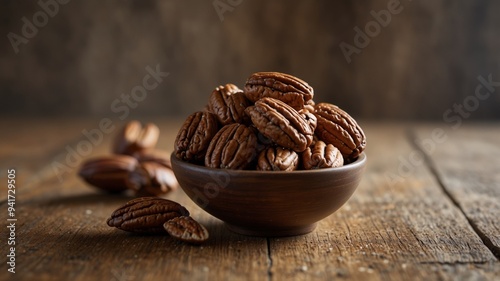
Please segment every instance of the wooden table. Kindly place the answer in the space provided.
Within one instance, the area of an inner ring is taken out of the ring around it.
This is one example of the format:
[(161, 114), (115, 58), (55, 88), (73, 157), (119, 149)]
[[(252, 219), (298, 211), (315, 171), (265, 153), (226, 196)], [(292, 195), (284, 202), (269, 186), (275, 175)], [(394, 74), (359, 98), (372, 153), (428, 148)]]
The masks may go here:
[[(72, 159), (70, 151), (78, 149), (89, 154), (82, 158), (109, 153), (113, 133), (103, 133), (103, 141), (85, 150), (83, 130), (91, 131), (99, 127), (99, 120), (1, 120), (0, 156), (1, 216), (2, 257), (0, 279), (35, 280), (354, 280), (499, 280), (500, 274), (500, 123), (469, 124), (454, 128), (445, 123), (421, 124), (360, 122), (366, 131), (368, 163), (364, 178), (352, 198), (338, 211), (320, 222), (315, 232), (302, 236), (281, 238), (263, 238), (238, 235), (227, 230), (223, 223), (195, 206), (180, 189), (165, 197), (179, 202), (189, 209), (194, 217), (207, 226), (212, 238), (203, 246), (192, 246), (177, 242), (167, 236), (138, 236), (108, 227), (105, 222), (113, 210), (131, 198), (103, 194), (82, 182), (76, 175), (78, 159)], [(15, 168), (16, 181), (15, 222), (15, 275), (7, 271), (6, 258), (10, 248), (4, 240), (12, 234), (7, 227), (7, 172), (8, 168)], [(174, 137), (180, 125), (179, 120), (143, 120), (157, 122), (162, 132), (159, 147), (171, 151)], [(64, 164), (69, 168), (63, 171), (56, 163)], [(124, 123), (114, 122), (115, 131)]]

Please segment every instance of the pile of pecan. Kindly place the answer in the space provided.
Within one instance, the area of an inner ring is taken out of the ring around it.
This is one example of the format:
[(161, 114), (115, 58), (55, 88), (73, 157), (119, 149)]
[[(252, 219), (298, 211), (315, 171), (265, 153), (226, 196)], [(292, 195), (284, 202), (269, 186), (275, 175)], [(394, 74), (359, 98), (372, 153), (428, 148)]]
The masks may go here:
[(167, 152), (155, 149), (159, 136), (159, 128), (154, 124), (150, 123), (142, 126), (140, 122), (134, 120), (126, 124), (117, 136), (112, 148), (113, 155), (97, 157), (86, 160), (81, 165), (79, 172), (80, 177), (88, 183), (102, 190), (115, 193), (131, 190), (138, 196), (157, 196), (165, 194), (178, 188), (178, 183), (171, 168), (170, 159)]
[(207, 105), (204, 110), (193, 113), (186, 120), (179, 131), (174, 144), (176, 157), (185, 161), (214, 168), (231, 169), (250, 169), (272, 171), (291, 171), (300, 169), (304, 170), (337, 167), (350, 163), (356, 159), (366, 146), (366, 138), (362, 129), (350, 115), (335, 105), (327, 103), (314, 103), (314, 89), (304, 81), (291, 75), (275, 72), (259, 72), (251, 75), (245, 83), (243, 90), (232, 84), (217, 87), (211, 94)]

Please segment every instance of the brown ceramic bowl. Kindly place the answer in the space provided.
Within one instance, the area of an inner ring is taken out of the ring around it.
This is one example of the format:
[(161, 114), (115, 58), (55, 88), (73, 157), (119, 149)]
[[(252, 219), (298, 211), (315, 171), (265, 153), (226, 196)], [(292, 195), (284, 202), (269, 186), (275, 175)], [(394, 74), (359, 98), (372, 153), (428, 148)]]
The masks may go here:
[(196, 204), (209, 213), (225, 222), (230, 230), (242, 234), (260, 236), (287, 236), (303, 234), (310, 232), (315, 228), (317, 222), (338, 210), (350, 197), (357, 187), (362, 177), (366, 161), (366, 156), (363, 152), (356, 161), (342, 167), (288, 172), (215, 169), (188, 163), (178, 159), (172, 153), (171, 160), (173, 170), (183, 190)]

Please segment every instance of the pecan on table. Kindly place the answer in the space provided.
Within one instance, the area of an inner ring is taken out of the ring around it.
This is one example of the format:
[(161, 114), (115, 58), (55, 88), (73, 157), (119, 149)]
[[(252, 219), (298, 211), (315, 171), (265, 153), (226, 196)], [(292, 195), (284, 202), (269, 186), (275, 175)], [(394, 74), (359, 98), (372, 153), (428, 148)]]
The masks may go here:
[(246, 107), (250, 105), (250, 103), (242, 91), (236, 85), (232, 84), (227, 84), (224, 86), (220, 86), (215, 89), (210, 96), (208, 104), (208, 110), (217, 116), (219, 122), (223, 125), (234, 123), (246, 123), (248, 118), (244, 111)]
[(297, 169), (299, 164), (299, 155), (294, 151), (286, 148), (276, 147), (269, 147), (261, 152), (258, 157), (257, 165), (256, 169), (266, 171), (292, 171)]
[(160, 131), (158, 127), (154, 124), (150, 123), (147, 124), (143, 127), (139, 122), (134, 120), (128, 123), (124, 126), (122, 130), (116, 137), (113, 147), (113, 152), (117, 154), (122, 154), (131, 155), (145, 150), (154, 148), (158, 140)]
[(233, 169), (243, 169), (247, 168), (257, 155), (257, 139), (256, 132), (251, 128), (239, 123), (234, 123), (225, 126), (219, 130), (210, 143), (205, 158), (205, 166), (214, 168)]
[(258, 72), (253, 74), (248, 78), (244, 87), (244, 91), (246, 96), (250, 101), (255, 102), (262, 98), (267, 97), (275, 98), (281, 100), (295, 109), (298, 110), (302, 109), (307, 102), (313, 98), (314, 94), (313, 88), (304, 81), (291, 75), (277, 72)]
[(176, 202), (169, 200), (156, 197), (142, 197), (131, 200), (113, 212), (107, 222), (108, 225), (126, 231), (138, 233), (148, 233), (152, 234), (159, 233), (165, 233), (166, 231), (163, 226), (165, 222), (176, 217), (185, 216), (189, 216), (189, 212), (182, 206)]
[(315, 105), (315, 114), (317, 118), (317, 127), (315, 133), (319, 139), (324, 141), (326, 143), (332, 144), (339, 149), (343, 156), (345, 161), (348, 163), (356, 159), (361, 152), (366, 148), (366, 138), (364, 132), (354, 119), (347, 113), (335, 105), (327, 103), (320, 103)]
[(112, 156), (99, 157), (90, 159), (82, 163), (78, 173), (80, 177), (88, 183), (102, 190), (110, 192), (120, 192), (125, 191), (128, 187), (128, 175), (130, 172), (135, 170), (138, 165), (138, 161), (133, 157), (125, 155), (114, 155)]
[(174, 146), (174, 150), (176, 157), (182, 160), (192, 162), (202, 162), (210, 142), (217, 132), (218, 128), (217, 119), (215, 115), (206, 111), (199, 111), (190, 115), (185, 121), (177, 135)]
[(137, 168), (137, 169), (129, 173), (128, 182), (128, 187), (135, 191), (137, 196), (159, 196), (165, 194), (178, 188), (179, 185), (175, 176), (171, 168), (169, 168), (157, 162), (151, 161), (142, 161)]
[(157, 149), (152, 149), (154, 150), (149, 150), (138, 153), (133, 156), (140, 162), (138, 163), (145, 162), (155, 162), (165, 167), (170, 169), (172, 168), (170, 159), (170, 155), (171, 154), (166, 151)]
[(343, 166), (344, 159), (341, 153), (336, 147), (331, 144), (327, 144), (321, 140), (315, 142), (313, 146), (307, 148), (302, 154), (302, 165), (306, 170), (315, 169), (338, 167)]
[(187, 216), (180, 216), (172, 219), (168, 221), (163, 225), (168, 234), (172, 237), (187, 243), (196, 244), (200, 244), (206, 241), (209, 237), (209, 233), (206, 228), (191, 217)]
[(255, 127), (265, 136), (277, 144), (284, 147), (289, 148), (297, 152), (302, 152), (310, 145), (313, 139), (314, 127), (313, 118), (307, 119), (294, 109), (288, 105), (281, 101), (273, 98), (262, 98), (255, 103), (255, 105), (247, 108), (246, 112), (250, 117)]

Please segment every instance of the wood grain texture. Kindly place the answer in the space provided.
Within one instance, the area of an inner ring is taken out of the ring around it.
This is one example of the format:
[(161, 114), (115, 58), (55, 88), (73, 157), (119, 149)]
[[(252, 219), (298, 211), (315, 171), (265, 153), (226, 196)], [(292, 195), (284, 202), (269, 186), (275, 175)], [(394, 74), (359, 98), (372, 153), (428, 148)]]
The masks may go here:
[[(449, 194), (456, 200), (453, 192), (445, 193), (428, 165), (424, 162), (403, 175), (404, 181), (388, 181), (387, 174), (397, 174), (401, 159), (416, 149), (405, 131), (413, 126), (360, 122), (368, 137), (368, 166), (360, 186), (349, 202), (333, 215), (321, 221), (314, 232), (307, 235), (284, 238), (260, 238), (237, 235), (229, 231), (222, 222), (212, 217), (194, 205), (180, 189), (165, 197), (177, 201), (186, 207), (196, 219), (207, 227), (211, 235), (209, 241), (201, 246), (193, 246), (174, 241), (167, 236), (147, 236), (130, 234), (107, 226), (105, 222), (112, 211), (131, 198), (124, 195), (106, 195), (88, 186), (73, 173), (60, 182), (53, 174), (24, 191), (18, 202), (17, 255), (16, 280), (155, 280), (159, 279), (186, 280), (434, 280), (496, 280), (500, 274), (500, 264), (468, 222), (481, 221), (486, 225), (483, 232), (498, 224), (490, 214), (475, 217), (475, 213), (468, 213), (466, 208), (450, 199)], [(484, 147), (477, 152), (494, 150), (490, 145), (498, 139), (491, 127), (457, 131), (456, 138), (467, 142), (478, 142)], [(174, 139), (181, 122), (173, 120), (142, 120), (158, 122), (161, 131), (159, 147), (171, 151)], [(480, 169), (484, 162), (479, 158), (472, 158), (478, 171), (482, 171), (481, 178), (490, 179), (497, 171), (491, 166)], [(111, 136), (93, 150), (92, 155), (110, 154)], [(45, 125), (62, 131), (75, 129), (71, 122), (52, 122)], [(43, 154), (35, 156), (33, 161), (47, 162), (53, 156)], [(4, 264), (0, 269), (0, 279), (4, 280), (10, 277)], [(480, 140), (473, 140), (466, 137), (470, 132), (485, 136)], [(442, 149), (448, 158), (463, 157), (454, 152)], [(498, 206), (486, 205), (490, 211), (498, 213)], [(7, 237), (7, 231), (3, 226), (0, 230), (0, 237)], [(458, 161), (450, 161), (448, 165), (459, 166)], [(6, 210), (5, 202), (0, 204), (0, 210)], [(479, 203), (485, 196), (475, 196)], [(19, 147), (12, 146), (12, 155)], [(426, 128), (417, 131), (427, 134)], [(6, 144), (0, 139), (0, 148)], [(447, 177), (452, 178), (456, 174), (450, 173)], [(3, 211), (0, 219), (6, 220)]]
[(495, 123), (489, 124), (465, 125), (457, 129), (447, 128), (446, 134), (447, 138), (445, 142), (436, 145), (436, 149), (432, 150), (421, 144), (421, 140), (429, 137), (435, 128), (429, 127), (420, 128), (415, 134), (416, 143), (422, 151), (426, 152), (432, 168), (439, 178), (443, 188), (451, 197), (455, 204), (460, 208), (480, 234), (485, 242), (496, 255), (500, 258), (500, 176), (499, 172), (500, 164), (500, 126)]
[[(416, 167), (406, 181), (391, 185), (384, 174), (398, 168), (398, 157), (410, 154), (413, 149), (407, 139), (404, 126), (374, 126), (367, 126), (366, 132), (368, 140), (367, 152), (368, 158), (368, 167), (364, 179), (350, 201), (336, 213), (321, 222), (314, 234), (284, 239), (270, 239), (270, 250), (272, 258), (272, 273), (278, 276), (304, 276), (300, 280), (317, 279), (350, 278), (362, 280), (369, 278), (375, 280), (440, 279), (441, 269), (434, 271), (430, 267), (441, 268), (443, 264), (483, 264), (496, 263), (496, 259), (474, 231), (463, 214), (440, 189), (437, 181), (424, 165)], [(492, 275), (489, 269), (478, 274), (485, 279)]]
[[(111, 212), (133, 197), (104, 194), (89, 186), (78, 178), (75, 171), (61, 182), (54, 176), (23, 192), (16, 205), (17, 223), (17, 248), (18, 260), (16, 277), (20, 280), (52, 280), (57, 279), (92, 280), (136, 280), (141, 279), (158, 280), (166, 277), (173, 280), (221, 280), (227, 278), (234, 280), (246, 280), (249, 275), (255, 280), (267, 279), (268, 260), (266, 239), (242, 236), (230, 233), (220, 221), (203, 212), (190, 201), (180, 189), (170, 194), (165, 198), (177, 201), (186, 207), (197, 220), (206, 226), (211, 235), (209, 241), (200, 247), (192, 246), (178, 242), (166, 236), (147, 236), (135, 235), (108, 227), (105, 223)], [(157, 147), (166, 148), (172, 146), (180, 122), (163, 122), (160, 128), (163, 134)], [(93, 151), (92, 155), (110, 154), (112, 137), (108, 137)], [(3, 265), (0, 279), (6, 278), (8, 273)], [(2, 237), (7, 237), (4, 227), (1, 232)], [(7, 209), (4, 202), (0, 207)]]
[[(58, 120), (56, 119), (19, 119), (14, 118), (0, 120), (0, 126), (1, 130), (0, 135), (1, 142), (0, 149), (0, 182), (6, 182), (7, 173), (7, 169), (16, 169), (16, 180), (23, 188), (17, 191), (22, 193), (27, 189), (31, 188), (45, 179), (56, 176), (52, 167), (52, 162), (59, 161), (64, 164), (64, 159), (67, 154), (65, 148), (66, 145), (74, 146), (83, 137), (81, 130), (92, 127), (93, 122), (85, 119)], [(0, 201), (6, 200), (7, 194), (3, 192), (0, 195)], [(57, 122), (58, 126), (47, 126), (47, 123)]]

